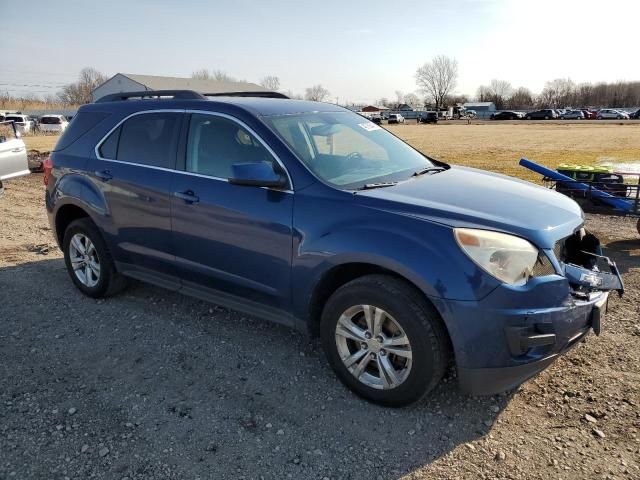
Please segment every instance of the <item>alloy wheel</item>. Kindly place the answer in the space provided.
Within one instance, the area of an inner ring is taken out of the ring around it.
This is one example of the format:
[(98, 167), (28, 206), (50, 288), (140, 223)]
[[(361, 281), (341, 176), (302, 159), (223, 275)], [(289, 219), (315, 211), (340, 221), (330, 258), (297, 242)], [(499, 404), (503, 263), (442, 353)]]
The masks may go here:
[(76, 233), (71, 239), (69, 246), (69, 258), (75, 275), (80, 282), (84, 285), (91, 288), (96, 286), (100, 279), (100, 261), (95, 247), (92, 241), (85, 235), (81, 233)]
[(370, 305), (357, 305), (349, 308), (342, 313), (338, 320), (335, 333), (335, 340), (340, 358), (349, 372), (362, 383), (372, 388), (386, 390), (398, 387), (406, 380), (410, 373), (412, 362), (412, 352), (410, 342), (408, 337), (400, 325), (391, 315), (381, 308)]

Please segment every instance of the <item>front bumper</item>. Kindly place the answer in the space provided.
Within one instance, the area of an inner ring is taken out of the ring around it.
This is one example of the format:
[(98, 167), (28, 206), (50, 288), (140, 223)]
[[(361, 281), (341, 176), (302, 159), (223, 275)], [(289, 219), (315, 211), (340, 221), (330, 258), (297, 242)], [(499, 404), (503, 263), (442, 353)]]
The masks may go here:
[(490, 395), (514, 388), (546, 368), (560, 355), (572, 348), (594, 328), (599, 333), (601, 315), (606, 308), (609, 292), (598, 291), (577, 295), (565, 277), (556, 274), (532, 279), (526, 286), (520, 287), (501, 285), (483, 300), (474, 302), (443, 300), (435, 302), (442, 315), (451, 336), (458, 373), (458, 381), (462, 390), (473, 395)]

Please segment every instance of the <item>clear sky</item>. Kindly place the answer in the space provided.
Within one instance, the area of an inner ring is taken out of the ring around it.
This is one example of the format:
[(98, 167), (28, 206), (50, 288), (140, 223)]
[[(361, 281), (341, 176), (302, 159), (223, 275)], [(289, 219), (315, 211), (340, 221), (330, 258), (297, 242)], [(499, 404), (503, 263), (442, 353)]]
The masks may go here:
[(567, 76), (577, 82), (588, 81), (640, 80), (639, 44), (640, 0), (424, 0), (420, 1), (358, 0), (275, 0), (271, 1), (229, 0), (107, 0), (34, 0), (28, 1), (0, 0), (0, 44), (3, 52), (0, 63), (0, 90), (20, 95), (26, 90), (40, 94), (53, 93), (63, 83), (73, 81), (81, 68), (89, 65), (109, 75), (119, 72), (188, 77), (192, 71), (203, 68), (222, 70), (235, 77), (257, 82), (266, 75), (278, 75), (283, 89), (303, 94), (305, 87), (320, 83), (341, 101), (371, 102), (381, 97), (395, 98), (395, 89), (408, 93), (416, 90), (415, 69), (439, 53), (454, 57), (459, 61), (458, 93), (475, 94), (477, 87), (496, 77), (539, 92), (547, 80)]

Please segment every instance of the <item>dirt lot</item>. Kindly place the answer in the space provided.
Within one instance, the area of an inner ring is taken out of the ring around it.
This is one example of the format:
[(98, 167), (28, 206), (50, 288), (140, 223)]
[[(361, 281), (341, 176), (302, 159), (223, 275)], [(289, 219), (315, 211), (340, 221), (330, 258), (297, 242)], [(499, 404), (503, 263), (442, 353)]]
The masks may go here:
[[(125, 293), (104, 302), (87, 299), (72, 286), (52, 238), (44, 211), (41, 173), (8, 183), (0, 208), (0, 479), (83, 478), (410, 479), (499, 478), (522, 479), (635, 479), (640, 477), (640, 243), (634, 221), (588, 215), (588, 226), (601, 236), (622, 270), (628, 291), (622, 299), (612, 298), (600, 338), (592, 335), (543, 373), (511, 394), (474, 399), (458, 394), (451, 376), (424, 402), (399, 410), (376, 407), (357, 398), (337, 382), (317, 343), (298, 333), (135, 281)], [(493, 136), (483, 130), (470, 141), (468, 133), (478, 126), (406, 126), (393, 127), (402, 137), (446, 160), (496, 158), (490, 168), (506, 172), (522, 152), (539, 159), (585, 154), (631, 159), (640, 153), (639, 127), (582, 127), (567, 134), (565, 127), (493, 125)]]

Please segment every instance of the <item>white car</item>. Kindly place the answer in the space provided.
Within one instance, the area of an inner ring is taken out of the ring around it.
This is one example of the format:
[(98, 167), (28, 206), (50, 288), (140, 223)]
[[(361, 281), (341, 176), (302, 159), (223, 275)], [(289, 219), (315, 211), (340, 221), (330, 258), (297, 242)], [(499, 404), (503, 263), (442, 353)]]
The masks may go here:
[(388, 123), (391, 124), (398, 123), (403, 123), (405, 122), (405, 118), (400, 114), (390, 114), (388, 119)]
[(597, 119), (629, 119), (629, 114), (626, 112), (614, 109), (603, 109), (597, 112)]
[(576, 119), (581, 120), (585, 118), (584, 113), (580, 110), (565, 110), (565, 112), (559, 117), (562, 119)]
[(16, 127), (17, 131), (21, 134), (31, 133), (35, 127), (35, 123), (28, 115), (20, 114), (7, 114), (5, 117), (5, 121), (10, 121), (14, 122)]
[(25, 145), (13, 123), (9, 121), (2, 121), (0, 124), (0, 195), (4, 192), (3, 181), (25, 175), (30, 173), (28, 166), (27, 152)]
[(49, 115), (45, 115), (41, 117), (39, 123), (39, 127), (40, 131), (45, 132), (51, 132), (62, 133), (67, 127), (69, 123), (65, 116), (61, 115), (55, 115), (51, 114)]

